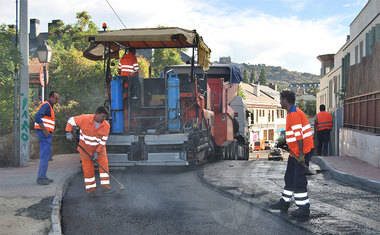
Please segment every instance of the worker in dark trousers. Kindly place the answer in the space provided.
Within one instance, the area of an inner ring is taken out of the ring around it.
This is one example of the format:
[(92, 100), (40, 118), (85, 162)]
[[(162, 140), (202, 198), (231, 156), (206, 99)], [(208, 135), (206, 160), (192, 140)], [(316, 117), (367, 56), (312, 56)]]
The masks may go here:
[(58, 102), (59, 96), (57, 92), (53, 91), (49, 95), (49, 99), (41, 104), (38, 111), (35, 116), (35, 120), (34, 127), (35, 128), (38, 136), (40, 147), (40, 161), (38, 175), (37, 180), (37, 184), (42, 185), (47, 185), (54, 180), (47, 178), (48, 162), (50, 158), (51, 160), (52, 154), (52, 134), (55, 129), (55, 115), (53, 107)]
[(325, 112), (326, 108), (324, 104), (321, 104), (319, 110), (320, 108), (320, 112), (317, 114), (315, 121), (315, 129), (317, 134), (318, 142), (318, 153), (322, 156), (328, 156), (328, 152), (330, 137), (330, 133), (332, 129), (333, 125), (333, 121), (332, 116), (329, 112)]
[(280, 97), (280, 101), (282, 108), (288, 111), (286, 122), (286, 141), (288, 145), (290, 155), (289, 156), (285, 176), (285, 186), (280, 201), (272, 205), (271, 204), (271, 209), (278, 209), (283, 212), (287, 212), (293, 196), (298, 209), (292, 212), (291, 215), (297, 218), (308, 218), (310, 214), (310, 204), (307, 189), (307, 180), (306, 176), (307, 168), (305, 161), (309, 161), (311, 156), (311, 151), (314, 147), (312, 131), (310, 124), (304, 113), (294, 105), (295, 103), (295, 93), (286, 90), (281, 92)]

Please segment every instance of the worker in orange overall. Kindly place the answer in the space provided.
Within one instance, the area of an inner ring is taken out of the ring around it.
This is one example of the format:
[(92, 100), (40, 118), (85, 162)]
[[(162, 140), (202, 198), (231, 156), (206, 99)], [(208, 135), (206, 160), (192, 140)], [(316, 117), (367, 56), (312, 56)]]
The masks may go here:
[[(93, 196), (96, 190), (96, 184), (94, 164), (97, 161), (105, 170), (109, 172), (108, 161), (106, 150), (106, 142), (108, 138), (110, 127), (109, 123), (105, 120), (108, 116), (108, 111), (102, 106), (97, 108), (95, 114), (87, 114), (71, 117), (69, 119), (65, 128), (66, 134), (66, 138), (71, 141), (73, 138), (72, 132), (74, 127), (80, 127), (79, 145), (77, 149), (79, 151), (82, 163), (82, 167), (84, 176), (85, 188), (89, 195)], [(112, 193), (110, 183), (110, 176), (99, 166), (99, 175), (101, 188), (104, 193)]]
[(310, 204), (307, 189), (307, 180), (306, 175), (308, 162), (311, 157), (311, 152), (314, 147), (313, 136), (311, 126), (303, 111), (295, 107), (295, 95), (293, 92), (285, 90), (280, 93), (280, 101), (282, 108), (288, 111), (286, 122), (286, 140), (289, 150), (289, 156), (285, 176), (285, 186), (281, 198), (279, 202), (271, 206), (271, 209), (278, 209), (283, 212), (287, 212), (293, 196), (298, 209), (292, 212), (291, 215), (297, 218), (308, 218), (310, 214)]
[(315, 127), (317, 135), (318, 141), (318, 153), (322, 156), (328, 156), (328, 149), (330, 138), (330, 133), (332, 129), (333, 125), (333, 121), (332, 116), (329, 112), (325, 112), (326, 108), (324, 104), (321, 104), (319, 110), (320, 108), (320, 111), (317, 115), (315, 121)]

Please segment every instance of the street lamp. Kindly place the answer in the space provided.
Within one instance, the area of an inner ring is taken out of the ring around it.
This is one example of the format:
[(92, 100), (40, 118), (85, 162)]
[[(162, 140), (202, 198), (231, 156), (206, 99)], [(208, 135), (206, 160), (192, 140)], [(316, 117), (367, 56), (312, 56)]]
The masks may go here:
[(42, 102), (44, 101), (46, 96), (45, 94), (47, 90), (47, 86), (46, 88), (48, 82), (47, 79), (47, 63), (49, 63), (51, 61), (52, 51), (51, 47), (48, 45), (46, 41), (45, 41), (38, 47), (37, 52), (39, 62), (43, 64), (43, 83), (41, 84), (42, 86)]

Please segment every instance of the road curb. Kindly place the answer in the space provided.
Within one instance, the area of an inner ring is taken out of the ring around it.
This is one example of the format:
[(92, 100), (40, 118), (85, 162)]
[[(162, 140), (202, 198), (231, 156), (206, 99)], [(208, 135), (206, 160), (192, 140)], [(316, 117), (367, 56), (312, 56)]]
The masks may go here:
[(57, 186), (55, 195), (51, 204), (52, 211), (51, 214), (51, 228), (48, 234), (51, 235), (61, 235), (62, 233), (61, 220), (61, 211), (62, 199), (65, 192), (69, 184), (69, 183), (76, 174), (80, 172), (80, 168), (78, 170), (64, 177), (62, 185)]
[(380, 182), (379, 182), (369, 179), (357, 176), (352, 175), (338, 170), (332, 167), (327, 161), (320, 157), (317, 156), (313, 156), (315, 157), (312, 157), (312, 162), (319, 165), (322, 170), (328, 170), (332, 177), (337, 180), (362, 189), (367, 190), (368, 190), (380, 193)]

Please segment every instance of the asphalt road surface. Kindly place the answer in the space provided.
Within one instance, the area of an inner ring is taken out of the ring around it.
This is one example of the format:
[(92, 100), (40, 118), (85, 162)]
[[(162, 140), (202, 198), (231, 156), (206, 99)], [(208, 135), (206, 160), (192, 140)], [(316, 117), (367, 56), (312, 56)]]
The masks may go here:
[[(84, 190), (83, 178), (81, 174), (76, 175), (72, 180), (63, 199), (62, 210), (62, 228), (64, 234), (178, 234), (308, 234), (305, 230), (297, 227), (278, 216), (254, 207), (240, 200), (220, 194), (202, 183), (197, 174), (197, 169), (181, 168), (151, 168), (135, 167), (122, 171), (112, 172), (127, 188), (122, 192), (117, 192), (113, 195), (103, 196), (100, 191), (95, 198), (89, 198)], [(114, 189), (118, 189), (118, 185), (111, 180)]]

